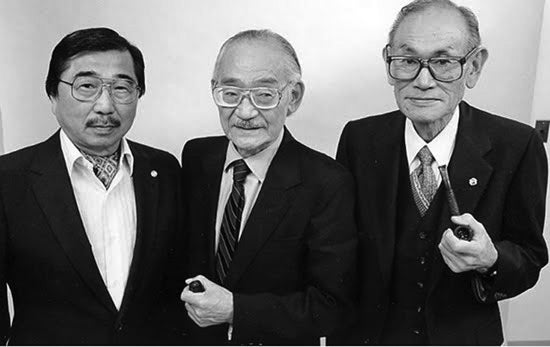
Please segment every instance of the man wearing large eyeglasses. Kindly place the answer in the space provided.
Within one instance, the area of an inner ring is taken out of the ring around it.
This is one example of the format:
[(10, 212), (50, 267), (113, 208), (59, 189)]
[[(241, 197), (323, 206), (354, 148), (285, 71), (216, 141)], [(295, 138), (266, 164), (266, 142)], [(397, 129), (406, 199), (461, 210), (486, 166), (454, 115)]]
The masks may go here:
[[(217, 58), (212, 81), (212, 94), (225, 136), (194, 139), (185, 144), (182, 156), (184, 199), (189, 279), (181, 295), (190, 318), (189, 334), (193, 344), (221, 345), (225, 344), (318, 345), (321, 339), (347, 325), (354, 317), (353, 293), (355, 272), (356, 238), (353, 217), (353, 196), (351, 175), (332, 159), (309, 148), (295, 140), (285, 126), (286, 119), (298, 110), (304, 91), (300, 67), (295, 51), (287, 40), (275, 33), (265, 30), (251, 30), (238, 33), (224, 43)], [(195, 280), (202, 284), (204, 290), (199, 292)]]
[[(180, 284), (172, 286), (179, 291), (170, 292), (167, 283), (177, 279), (170, 265), (183, 266), (177, 259), (177, 235), (181, 233), (179, 201), (180, 168), (176, 158), (167, 153), (126, 139), (125, 135), (133, 124), (139, 99), (145, 92), (144, 60), (140, 50), (109, 28), (91, 28), (76, 31), (64, 37), (53, 50), (46, 82), (46, 91), (51, 101), (52, 109), (61, 129), (44, 142), (4, 156), (0, 160), (0, 244), (1, 314), (0, 331), (2, 344), (43, 345), (126, 345), (171, 343), (164, 329), (170, 317), (161, 313), (178, 304)], [(9, 285), (14, 297), (15, 315), (10, 328), (5, 283)]]
[[(347, 336), (352, 344), (427, 345), (498, 345), (504, 342), (497, 301), (518, 295), (534, 285), (541, 269), (547, 262), (547, 249), (542, 234), (544, 222), (547, 175), (547, 161), (543, 144), (534, 129), (514, 121), (487, 113), (462, 101), (466, 88), (474, 88), (489, 54), (481, 45), (477, 19), (472, 11), (447, 0), (415, 0), (401, 9), (389, 35), (389, 42), (383, 52), (388, 81), (393, 88), (399, 111), (349, 122), (343, 129), (336, 158), (351, 170), (356, 182), (357, 216), (360, 237), (361, 309), (359, 322)], [(452, 232), (458, 226), (466, 226), (466, 233)], [(448, 171), (449, 189), (442, 181)]]

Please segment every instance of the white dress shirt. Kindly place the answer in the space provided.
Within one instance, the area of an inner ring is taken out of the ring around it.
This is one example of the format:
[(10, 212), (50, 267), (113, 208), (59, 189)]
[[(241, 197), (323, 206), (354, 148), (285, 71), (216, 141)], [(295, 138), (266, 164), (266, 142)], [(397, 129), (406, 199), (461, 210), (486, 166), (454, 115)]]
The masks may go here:
[(420, 161), (417, 155), (422, 147), (427, 146), (435, 159), (431, 166), (436, 178), (438, 186), (442, 181), (438, 166), (448, 165), (454, 149), (458, 129), (459, 117), (459, 110), (457, 106), (449, 122), (441, 132), (431, 141), (427, 143), (418, 135), (411, 120), (407, 118), (405, 125), (405, 143), (407, 156), (409, 167), (409, 174), (411, 174), (417, 167), (421, 165)]
[(134, 158), (126, 140), (122, 138), (119, 168), (108, 190), (94, 174), (92, 164), (84, 158), (82, 154), (62, 130), (60, 131), (61, 147), (84, 228), (91, 246), (94, 257), (100, 273), (115, 305), (119, 310), (122, 301), (132, 259), (136, 235), (136, 209), (134, 188), (132, 178)]
[(243, 159), (252, 172), (246, 178), (244, 184), (245, 200), (241, 220), (241, 224), (239, 232), (239, 239), (252, 209), (261, 189), (263, 183), (268, 169), (282, 141), (284, 130), (282, 130), (276, 140), (266, 148), (260, 152), (247, 158), (243, 158), (237, 151), (232, 142), (229, 142), (226, 155), (221, 181), (219, 198), (217, 207), (215, 244), (217, 248), (224, 211), (232, 189), (233, 183), (233, 167), (228, 167), (232, 162), (239, 159)]

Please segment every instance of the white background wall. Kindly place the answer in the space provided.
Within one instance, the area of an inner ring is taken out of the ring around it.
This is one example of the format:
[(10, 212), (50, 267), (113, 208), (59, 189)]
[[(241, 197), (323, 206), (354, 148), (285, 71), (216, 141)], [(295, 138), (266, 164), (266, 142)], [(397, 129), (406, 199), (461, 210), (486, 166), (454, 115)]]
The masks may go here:
[[(285, 36), (296, 48), (303, 67), (306, 93), (301, 109), (286, 122), (294, 135), (303, 142), (330, 155), (334, 155), (340, 131), (348, 120), (395, 109), (392, 89), (387, 85), (381, 53), (390, 27), (397, 12), (408, 0), (263, 0), (163, 0), (155, 1), (121, 0), (114, 1), (96, 0), (0, 0), (0, 107), (2, 111), (3, 145), (7, 152), (41, 141), (56, 130), (57, 126), (44, 90), (44, 82), (52, 49), (64, 35), (81, 28), (95, 26), (110, 26), (134, 43), (143, 51), (146, 62), (147, 93), (139, 102), (138, 117), (128, 137), (169, 151), (179, 157), (182, 145), (190, 138), (221, 133), (216, 111), (209, 92), (209, 83), (216, 54), (223, 41), (238, 31), (253, 28), (269, 28)], [(478, 107), (528, 123), (541, 114), (549, 119), (548, 96), (549, 67), (540, 63), (539, 70), (546, 69), (546, 79), (535, 82), (544, 0), (460, 0), (458, 3), (471, 7), (480, 19), (482, 39), (491, 54), (478, 86), (466, 95), (466, 99)], [(525, 295), (524, 303), (504, 307), (509, 329), (515, 339), (527, 340), (533, 337), (550, 340), (550, 332), (531, 321), (533, 316), (542, 322), (549, 322), (548, 296), (538, 288), (549, 288), (547, 272), (539, 287)], [(546, 43), (540, 57), (548, 61), (550, 48)], [(544, 28), (546, 42), (550, 41), (547, 22)]]

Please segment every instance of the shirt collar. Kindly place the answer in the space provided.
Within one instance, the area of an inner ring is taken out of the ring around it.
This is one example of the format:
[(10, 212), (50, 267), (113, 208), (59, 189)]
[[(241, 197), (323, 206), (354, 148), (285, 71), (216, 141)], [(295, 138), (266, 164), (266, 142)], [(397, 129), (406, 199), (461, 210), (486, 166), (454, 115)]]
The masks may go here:
[(240, 155), (232, 142), (229, 142), (226, 154), (226, 159), (224, 165), (224, 171), (227, 172), (231, 163), (236, 160), (243, 159), (250, 169), (252, 174), (261, 182), (264, 182), (270, 164), (282, 142), (284, 131), (282, 128), (281, 132), (275, 141), (266, 148), (258, 153), (246, 158), (244, 158)]
[[(66, 134), (62, 128), (60, 131), (60, 137), (61, 147), (65, 160), (66, 165), (69, 173), (72, 172), (73, 167), (77, 162), (92, 169), (92, 164), (87, 160), (84, 157), (80, 151), (69, 138)], [(124, 165), (129, 171), (130, 177), (133, 174), (134, 158), (126, 139), (123, 137), (121, 141), (121, 153), (119, 165), (120, 164)]]
[(459, 117), (459, 108), (457, 107), (453, 113), (452, 118), (442, 131), (431, 141), (427, 143), (418, 135), (411, 120), (407, 117), (405, 125), (405, 140), (406, 150), (409, 167), (411, 166), (419, 151), (422, 147), (427, 146), (432, 154), (438, 166), (448, 165), (451, 156), (454, 149), (455, 142), (458, 129)]

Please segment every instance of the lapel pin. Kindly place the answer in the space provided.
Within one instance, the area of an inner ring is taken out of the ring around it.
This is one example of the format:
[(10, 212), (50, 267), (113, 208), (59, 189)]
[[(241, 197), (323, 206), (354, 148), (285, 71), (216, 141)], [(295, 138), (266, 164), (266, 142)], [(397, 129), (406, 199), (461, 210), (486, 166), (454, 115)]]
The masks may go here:
[(476, 186), (478, 182), (478, 180), (474, 177), (473, 177), (469, 179), (469, 185), (472, 186)]
[(150, 173), (150, 175), (154, 178), (158, 176), (158, 172), (156, 170), (152, 170)]

